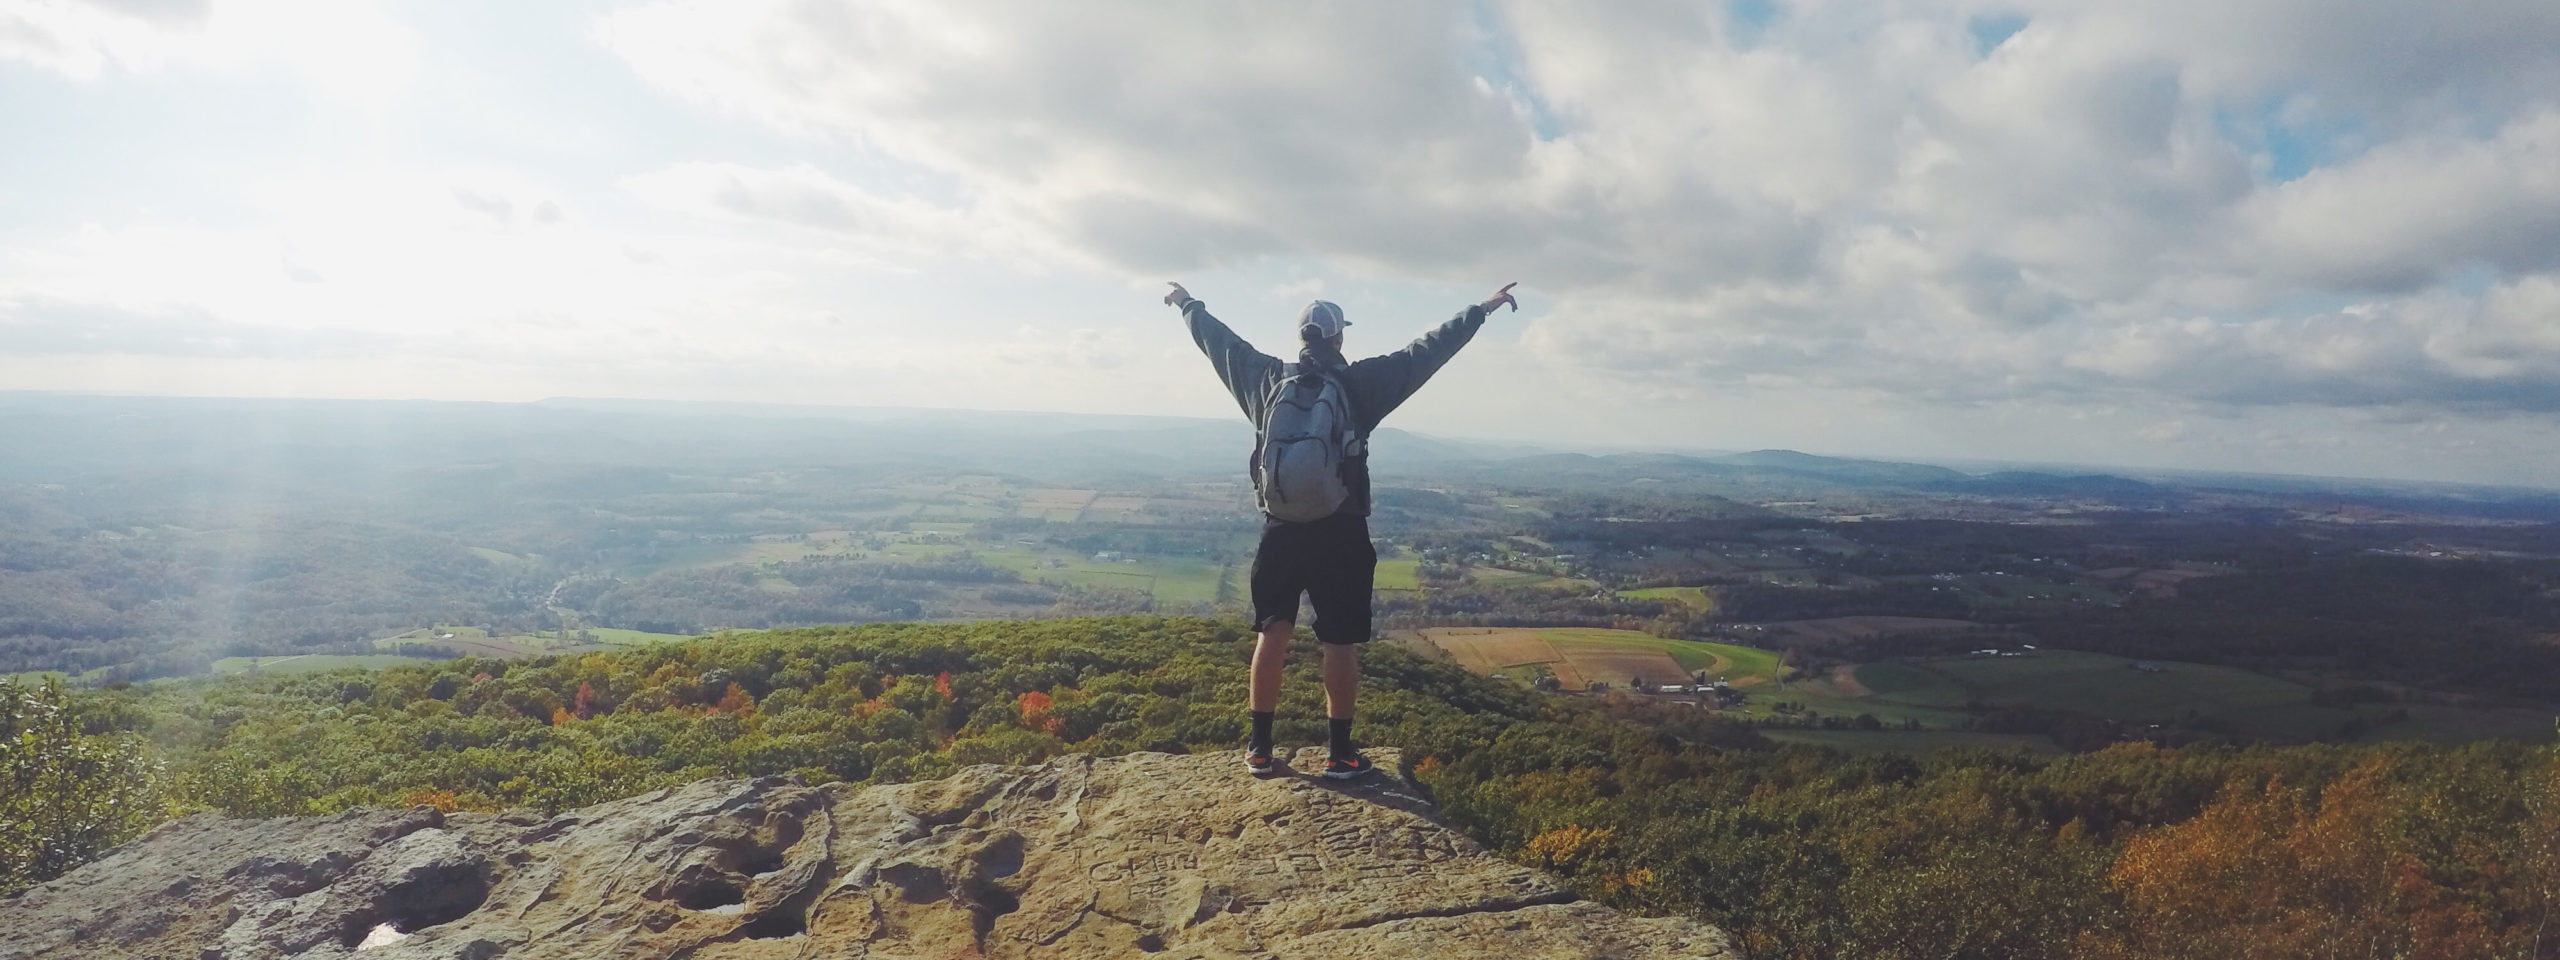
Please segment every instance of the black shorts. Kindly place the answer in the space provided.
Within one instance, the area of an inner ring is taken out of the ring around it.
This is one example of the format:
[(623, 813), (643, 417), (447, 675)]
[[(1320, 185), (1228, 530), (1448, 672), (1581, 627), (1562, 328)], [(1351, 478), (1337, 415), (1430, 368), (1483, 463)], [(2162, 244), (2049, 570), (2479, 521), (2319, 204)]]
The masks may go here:
[(1277, 623), (1295, 624), (1303, 592), (1313, 609), (1312, 627), (1321, 643), (1358, 644), (1372, 639), (1372, 594), (1377, 556), (1368, 534), (1367, 517), (1345, 514), (1305, 523), (1267, 523), (1252, 565), (1251, 590), (1257, 631)]

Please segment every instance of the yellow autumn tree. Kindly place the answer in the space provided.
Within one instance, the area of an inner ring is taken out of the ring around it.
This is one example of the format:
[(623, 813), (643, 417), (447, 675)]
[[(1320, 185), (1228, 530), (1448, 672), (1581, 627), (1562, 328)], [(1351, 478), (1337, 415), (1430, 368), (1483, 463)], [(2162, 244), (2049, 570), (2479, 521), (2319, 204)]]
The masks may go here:
[(2198, 960), (2279, 957), (2390, 958), (2441, 960), (2494, 956), (2497, 948), (2486, 917), (2437, 879), (2391, 828), (2397, 804), (2389, 792), (2390, 759), (2376, 755), (2315, 792), (2277, 780), (2234, 779), (2203, 812), (2188, 821), (2135, 837), (2127, 844), (2107, 877), (2128, 911), (2122, 929), (2092, 938), (2085, 952), (2096, 957)]

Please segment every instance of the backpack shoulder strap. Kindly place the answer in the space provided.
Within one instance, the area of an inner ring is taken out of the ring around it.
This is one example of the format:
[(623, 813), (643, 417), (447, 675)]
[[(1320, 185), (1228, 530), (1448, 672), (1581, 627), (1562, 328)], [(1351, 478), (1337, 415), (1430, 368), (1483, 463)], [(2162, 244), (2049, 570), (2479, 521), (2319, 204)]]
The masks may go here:
[(1349, 379), (1345, 376), (1349, 371), (1349, 367), (1329, 368), (1318, 366), (1318, 371), (1325, 381), (1333, 386), (1341, 400), (1342, 413), (1347, 420), (1350, 433), (1343, 446), (1344, 455), (1350, 457), (1365, 457), (1368, 452), (1368, 431), (1361, 429)]
[(1264, 401), (1256, 427), (1258, 433), (1267, 430), (1274, 412), (1277, 408), (1283, 391), (1291, 380), (1298, 376), (1301, 365), (1294, 363), (1284, 363), (1279, 366), (1278, 374), (1270, 382), (1263, 397)]

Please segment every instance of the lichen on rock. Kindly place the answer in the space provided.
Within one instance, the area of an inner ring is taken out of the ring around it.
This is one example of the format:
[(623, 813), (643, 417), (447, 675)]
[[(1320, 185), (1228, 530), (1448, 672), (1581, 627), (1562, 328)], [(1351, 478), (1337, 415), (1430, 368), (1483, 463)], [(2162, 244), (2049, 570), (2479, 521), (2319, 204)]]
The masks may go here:
[[(326, 818), (244, 821), (201, 815), (174, 822), (73, 873), (0, 902), (0, 957), (192, 957), (200, 960), (671, 957), (1291, 957), (1722, 958), (1736, 955), (1723, 933), (1690, 919), (1629, 917), (1587, 902), (1547, 875), (1498, 859), (1436, 820), (1419, 789), (1389, 772), (1346, 784), (1302, 774), (1255, 780), (1232, 755), (1135, 754), (1106, 760), (1076, 754), (1033, 767), (974, 766), (942, 780), (870, 787), (805, 785), (790, 778), (705, 781), (552, 817), (364, 809)], [(1295, 765), (1311, 771), (1321, 756), (1309, 750)], [(1393, 770), (1393, 750), (1372, 755)]]

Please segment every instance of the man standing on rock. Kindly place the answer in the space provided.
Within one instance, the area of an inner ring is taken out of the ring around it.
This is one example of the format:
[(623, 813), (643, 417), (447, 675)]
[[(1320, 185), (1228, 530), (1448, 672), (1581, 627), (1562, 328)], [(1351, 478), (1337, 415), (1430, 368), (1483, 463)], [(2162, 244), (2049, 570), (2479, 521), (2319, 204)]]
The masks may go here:
[(1251, 734), (1246, 765), (1258, 777), (1283, 770), (1273, 756), (1272, 727), (1284, 665), (1303, 593), (1313, 610), (1312, 628), (1321, 644), (1330, 729), (1330, 754), (1322, 775), (1337, 780), (1367, 775), (1374, 768), (1350, 738), (1359, 681), (1357, 645), (1370, 640), (1376, 554), (1366, 527), (1370, 510), (1367, 440), (1378, 424), (1468, 343), (1490, 311), (1506, 304), (1518, 310), (1509, 285), (1401, 350), (1351, 363), (1340, 352), (1347, 323), (1338, 305), (1317, 299), (1300, 312), (1298, 332), (1303, 345), (1297, 363), (1286, 364), (1251, 347), (1175, 282), (1163, 301), (1183, 311), (1192, 335), (1257, 431), (1251, 473), (1266, 521), (1251, 572), (1251, 591), (1258, 639), (1250, 673)]

